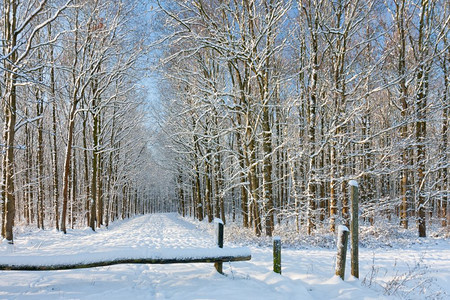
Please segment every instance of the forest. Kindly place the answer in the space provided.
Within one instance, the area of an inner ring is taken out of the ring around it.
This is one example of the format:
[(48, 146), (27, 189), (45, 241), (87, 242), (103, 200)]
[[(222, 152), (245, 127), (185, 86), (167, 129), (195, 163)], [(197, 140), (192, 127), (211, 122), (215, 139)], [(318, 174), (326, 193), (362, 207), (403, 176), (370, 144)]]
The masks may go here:
[[(430, 224), (448, 230), (450, 226), (449, 181), (450, 3), (445, 0), (156, 0), (5, 0), (0, 3), (2, 45), (0, 90), (1, 100), (1, 211), (2, 237), (13, 244), (14, 227), (27, 225), (60, 230), (90, 226), (92, 230), (138, 214), (172, 211), (211, 222), (215, 217), (251, 229), (256, 236), (272, 236), (277, 224), (290, 224), (298, 232), (312, 235), (318, 230), (335, 231), (337, 225), (350, 223), (348, 181), (356, 180), (360, 186), (361, 218), (370, 225), (386, 220), (402, 228), (417, 227), (418, 237), (425, 237)], [(155, 80), (151, 88), (147, 87), (149, 73)]]
[(2, 102), (1, 122), (2, 170), (1, 188), (2, 236), (12, 244), (14, 225), (32, 225), (42, 229), (53, 228), (66, 232), (67, 228), (89, 226), (93, 229), (108, 224), (118, 218), (122, 219), (149, 208), (146, 201), (149, 187), (145, 184), (148, 172), (144, 167), (148, 162), (148, 130), (145, 125), (146, 116), (145, 95), (141, 80), (145, 70), (139, 64), (144, 65), (148, 46), (138, 26), (145, 26), (145, 17), (137, 13), (142, 4), (137, 1), (43, 0), (10, 0), (1, 2), (1, 33), (2, 45), (0, 90)]
[(372, 225), (381, 220), (389, 220), (403, 228), (416, 227), (420, 237), (427, 236), (427, 225), (434, 222), (447, 229), (449, 225), (448, 201), (449, 193), (449, 58), (450, 3), (446, 1), (410, 0), (379, 1), (315, 0), (281, 1), (271, 0), (195, 0), (159, 2), (159, 9), (164, 13), (163, 22), (168, 38), (162, 60), (164, 79), (163, 111), (160, 134), (167, 164), (175, 175), (177, 189), (172, 191), (179, 213), (210, 221), (215, 217), (238, 222), (245, 228), (253, 228), (255, 235), (272, 235), (275, 225), (288, 222), (299, 232), (311, 234), (322, 227), (334, 232), (337, 224), (349, 224), (349, 180), (357, 180), (360, 186), (361, 218)]

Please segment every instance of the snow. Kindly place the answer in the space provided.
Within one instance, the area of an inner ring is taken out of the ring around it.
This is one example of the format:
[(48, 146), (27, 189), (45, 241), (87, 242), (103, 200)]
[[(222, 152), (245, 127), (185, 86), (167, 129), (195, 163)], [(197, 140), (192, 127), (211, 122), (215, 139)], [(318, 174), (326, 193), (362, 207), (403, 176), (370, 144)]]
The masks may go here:
[(224, 224), (222, 220), (219, 218), (214, 218), (214, 223), (217, 224), (222, 224), (223, 225)]
[(351, 186), (358, 187), (358, 182), (355, 180), (350, 180), (348, 184)]
[(338, 233), (348, 231), (350, 230), (344, 225), (339, 225), (338, 228)]
[[(85, 269), (58, 271), (0, 271), (0, 299), (122, 299), (126, 298), (133, 299), (421, 299), (425, 298), (444, 299), (450, 295), (450, 241), (446, 239), (437, 240), (427, 239), (427, 242), (417, 243), (406, 249), (396, 248), (360, 249), (360, 280), (350, 277), (348, 266), (344, 282), (334, 275), (336, 250), (314, 247), (304, 249), (282, 248), (282, 275), (272, 272), (272, 248), (265, 246), (250, 246), (252, 257), (251, 261), (223, 263), (224, 276), (217, 273), (212, 264), (195, 264), (147, 265), (127, 264)], [(212, 224), (191, 222), (183, 219), (174, 214), (154, 214), (114, 223), (107, 229), (101, 229), (96, 232), (88, 230), (69, 230), (67, 235), (51, 230), (22, 229), (16, 233), (15, 245), (0, 244), (0, 262), (28, 262), (36, 264), (85, 260), (118, 256), (136, 257), (142, 255), (180, 256), (195, 255), (194, 251), (220, 251), (215, 244)], [(235, 246), (224, 240), (224, 251)], [(235, 251), (249, 251), (245, 247)]]

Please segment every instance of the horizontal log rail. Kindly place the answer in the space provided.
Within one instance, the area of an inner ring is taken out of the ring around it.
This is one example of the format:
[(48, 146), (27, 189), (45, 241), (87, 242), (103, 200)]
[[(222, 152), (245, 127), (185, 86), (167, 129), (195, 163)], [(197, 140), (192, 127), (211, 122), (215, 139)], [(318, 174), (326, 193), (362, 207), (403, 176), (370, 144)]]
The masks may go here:
[(212, 263), (223, 262), (246, 261), (251, 260), (251, 255), (235, 255), (231, 256), (220, 256), (200, 257), (188, 258), (184, 257), (176, 258), (148, 258), (150, 259), (142, 258), (138, 259), (130, 258), (119, 259), (85, 263), (67, 264), (43, 265), (24, 265), (4, 264), (0, 265), (0, 270), (23, 271), (50, 271), (61, 270), (78, 269), (107, 266), (119, 264), (164, 264), (187, 263)]

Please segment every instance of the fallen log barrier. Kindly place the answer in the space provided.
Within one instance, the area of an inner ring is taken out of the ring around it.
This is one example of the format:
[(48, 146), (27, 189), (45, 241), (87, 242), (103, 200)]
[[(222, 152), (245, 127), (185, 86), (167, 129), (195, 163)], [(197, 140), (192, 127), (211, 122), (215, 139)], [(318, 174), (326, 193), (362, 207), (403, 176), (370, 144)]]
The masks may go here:
[(159, 258), (124, 258), (109, 260), (81, 263), (53, 264), (38, 265), (22, 264), (0, 264), (0, 270), (25, 271), (50, 271), (61, 270), (78, 269), (100, 267), (121, 264), (164, 264), (187, 263), (217, 263), (241, 261), (247, 261), (251, 259), (251, 254), (245, 255), (227, 255), (219, 256), (189, 257)]

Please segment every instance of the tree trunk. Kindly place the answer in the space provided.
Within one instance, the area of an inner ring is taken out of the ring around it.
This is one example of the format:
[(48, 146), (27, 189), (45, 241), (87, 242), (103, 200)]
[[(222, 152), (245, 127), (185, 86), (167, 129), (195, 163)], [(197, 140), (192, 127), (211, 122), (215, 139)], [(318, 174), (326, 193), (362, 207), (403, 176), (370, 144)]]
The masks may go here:
[(16, 32), (17, 18), (17, 7), (18, 3), (15, 1), (6, 1), (3, 8), (4, 12), (4, 33), (3, 37), (6, 42), (4, 47), (3, 54), (10, 57), (3, 60), (5, 73), (5, 98), (3, 102), (4, 116), (5, 151), (3, 157), (4, 183), (4, 230), (4, 236), (8, 243), (13, 243), (13, 230), (15, 215), (15, 196), (14, 173), (14, 164), (15, 158), (14, 154), (17, 104), (16, 86), (17, 74), (15, 70), (18, 57), (16, 46), (17, 46), (17, 36)]
[(449, 161), (448, 154), (449, 117), (449, 113), (450, 99), (449, 95), (450, 81), (450, 73), (448, 69), (448, 61), (450, 58), (450, 48), (448, 44), (446, 39), (444, 39), (445, 45), (447, 45), (447, 55), (443, 57), (443, 62), (442, 67), (444, 74), (444, 86), (445, 88), (442, 100), (444, 108), (442, 114), (443, 120), (441, 138), (442, 136), (442, 151), (443, 157), (442, 161), (444, 166), (441, 172), (442, 182), (442, 190), (443, 194), (441, 208), (441, 219), (442, 217), (441, 226), (445, 228), (450, 225), (450, 215), (448, 212), (449, 204), (448, 206), (449, 198), (449, 182), (448, 167), (447, 162)]
[[(38, 145), (37, 150), (37, 181), (38, 189), (37, 194), (38, 212), (39, 216), (38, 220), (40, 221), (39, 228), (44, 229), (44, 217), (45, 219), (44, 210), (44, 188), (43, 184), (44, 168), (44, 156), (43, 133), (43, 102), (42, 95), (37, 87), (35, 92), (36, 100), (36, 117), (38, 118), (37, 123), (38, 138), (37, 141)], [(42, 79), (39, 80), (42, 81)]]
[[(77, 199), (77, 161), (76, 152), (74, 148), (73, 152), (73, 156), (72, 161), (70, 181), (71, 183), (71, 191), (70, 212), (70, 219), (71, 229), (74, 229), (74, 224), (76, 220), (75, 216), (76, 216), (80, 208)], [(81, 209), (83, 208), (81, 205)]]
[[(263, 120), (262, 124), (263, 136), (263, 189), (265, 208), (265, 231), (266, 235), (271, 237), (274, 229), (274, 207), (273, 194), (272, 171), (272, 161), (271, 163), (272, 155), (272, 136), (270, 126), (269, 111), (268, 103), (263, 106)], [(268, 97), (268, 92), (264, 94)], [(264, 100), (268, 101), (268, 99)]]
[(410, 150), (407, 144), (408, 134), (408, 104), (407, 100), (408, 94), (408, 89), (406, 83), (407, 80), (406, 75), (406, 30), (404, 22), (406, 18), (405, 11), (405, 1), (403, 0), (400, 4), (396, 6), (396, 20), (397, 30), (399, 37), (399, 46), (398, 71), (400, 96), (401, 114), (403, 124), (400, 129), (401, 138), (405, 144), (402, 149), (401, 160), (403, 164), (401, 172), (401, 177), (400, 186), (402, 203), (400, 209), (400, 223), (403, 228), (408, 229), (408, 205), (410, 194), (409, 187), (410, 189), (408, 165), (410, 161), (409, 154)]
[(104, 155), (101, 153), (99, 153), (99, 160), (98, 164), (99, 168), (98, 170), (97, 197), (97, 203), (96, 207), (97, 213), (97, 226), (99, 229), (101, 225), (104, 225), (103, 221), (104, 215), (104, 162)]
[[(53, 64), (50, 70), (50, 85), (52, 101), (52, 162), (53, 184), (53, 201), (55, 217), (55, 224), (56, 230), (59, 230), (59, 183), (58, 160), (57, 132), (56, 104), (55, 85), (55, 72)], [(53, 62), (53, 46), (50, 53), (50, 57)], [(49, 33), (50, 37), (51, 35), (50, 31)]]
[(6, 102), (4, 106), (5, 118), (5, 125), (6, 138), (5, 142), (6, 146), (6, 150), (4, 156), (4, 163), (3, 168), (5, 171), (5, 213), (5, 238), (9, 243), (13, 244), (13, 230), (15, 214), (15, 196), (14, 173), (14, 163), (15, 157), (14, 153), (15, 139), (16, 111), (16, 75), (7, 73), (7, 88), (8, 90)]
[[(249, 221), (249, 206), (247, 186), (248, 177), (245, 171), (246, 168), (245, 163), (245, 154), (244, 148), (246, 148), (241, 133), (237, 131), (236, 135), (238, 152), (239, 157), (238, 158), (239, 163), (240, 181), (241, 206), (243, 222), (243, 228), (250, 228)], [(237, 117), (238, 125), (241, 126), (242, 120), (240, 115), (238, 112)]]
[(99, 153), (98, 149), (99, 145), (99, 114), (97, 110), (97, 101), (94, 94), (94, 98), (92, 101), (92, 107), (94, 108), (93, 115), (93, 128), (92, 132), (93, 138), (93, 145), (92, 168), (91, 184), (90, 207), (90, 213), (91, 219), (90, 217), (89, 227), (95, 231), (95, 220), (99, 226), (100, 221), (98, 219), (97, 208), (96, 208), (98, 200), (97, 198), (98, 194), (97, 185), (98, 187), (99, 165)]
[(204, 211), (202, 201), (201, 192), (200, 175), (197, 163), (196, 161), (195, 170), (195, 198), (194, 196), (195, 202), (195, 208), (197, 212), (197, 220), (202, 221), (204, 217)]
[[(53, 203), (55, 222), (54, 224), (57, 231), (59, 231), (59, 188), (58, 165), (58, 158), (57, 135), (57, 128), (56, 105), (56, 85), (54, 61), (54, 50), (53, 45), (50, 45), (49, 54), (49, 58), (52, 63), (50, 69), (50, 94), (52, 106), (52, 123), (51, 146), (52, 172), (52, 189)], [(48, 36), (51, 40), (52, 36), (52, 27), (50, 23), (47, 28), (48, 28)]]
[[(32, 163), (31, 138), (31, 133), (28, 127), (28, 124), (25, 124), (25, 147), (26, 151), (25, 155), (26, 159), (25, 180), (24, 196), (25, 200), (24, 215), (28, 226), (30, 223), (31, 216), (30, 213), (31, 206), (33, 206), (31, 194), (32, 196), (31, 177)], [(25, 108), (25, 115), (28, 119), (28, 108)]]
[(316, 208), (316, 175), (316, 132), (315, 134), (316, 126), (316, 117), (317, 95), (318, 69), (319, 69), (318, 54), (318, 43), (317, 36), (319, 21), (318, 16), (318, 12), (315, 12), (314, 18), (309, 25), (311, 29), (310, 36), (311, 34), (311, 56), (310, 63), (311, 67), (310, 90), (307, 106), (307, 121), (308, 127), (307, 132), (308, 136), (307, 138), (309, 146), (308, 153), (309, 162), (308, 163), (309, 167), (307, 191), (308, 205), (307, 230), (308, 235), (311, 235), (316, 225), (315, 226), (314, 216)]
[(67, 136), (67, 144), (65, 157), (63, 179), (63, 203), (61, 217), (61, 224), (60, 229), (65, 233), (67, 232), (66, 227), (66, 219), (68, 202), (69, 194), (69, 186), (70, 182), (69, 182), (71, 159), (72, 152), (72, 148), (75, 120), (75, 116), (77, 108), (76, 107), (78, 102), (75, 95), (71, 103), (71, 107), (69, 115), (69, 120)]
[(208, 151), (207, 156), (204, 163), (205, 165), (205, 195), (205, 202), (208, 221), (210, 224), (213, 220), (214, 216), (213, 217), (212, 198), (212, 193), (211, 172), (211, 166), (209, 161), (210, 157), (210, 151)]
[(84, 206), (84, 210), (86, 213), (86, 222), (87, 226), (89, 226), (91, 218), (90, 207), (90, 191), (89, 168), (89, 155), (87, 147), (87, 113), (83, 112), (83, 129), (82, 133), (83, 137), (83, 146), (84, 168), (84, 183), (86, 191), (85, 192), (86, 198)]
[(426, 154), (426, 147), (425, 143), (426, 135), (426, 117), (428, 90), (429, 66), (425, 63), (428, 53), (428, 39), (426, 30), (427, 30), (429, 4), (428, 0), (422, 0), (421, 11), (419, 26), (418, 48), (421, 61), (419, 63), (419, 67), (416, 78), (417, 82), (416, 115), (416, 129), (417, 169), (418, 199), (417, 203), (418, 223), (418, 227), (419, 237), (426, 237), (426, 203), (425, 190)]
[(184, 218), (185, 216), (185, 200), (183, 186), (182, 174), (180, 170), (179, 172), (178, 179), (178, 189), (179, 207), (179, 212)]
[(336, 175), (336, 143), (333, 141), (330, 147), (330, 209), (329, 207), (330, 213), (330, 230), (331, 232), (335, 232), (336, 226), (336, 220), (338, 211), (338, 207), (336, 195), (336, 179), (335, 181)]
[(250, 142), (248, 148), (250, 152), (250, 162), (247, 164), (250, 165), (249, 172), (250, 183), (251, 197), (252, 197), (251, 202), (251, 210), (254, 227), (255, 233), (258, 236), (260, 236), (262, 232), (262, 227), (259, 208), (259, 199), (260, 201), (259, 192), (259, 181), (257, 177), (257, 171), (256, 150), (254, 145), (255, 143), (253, 137), (250, 137)]

